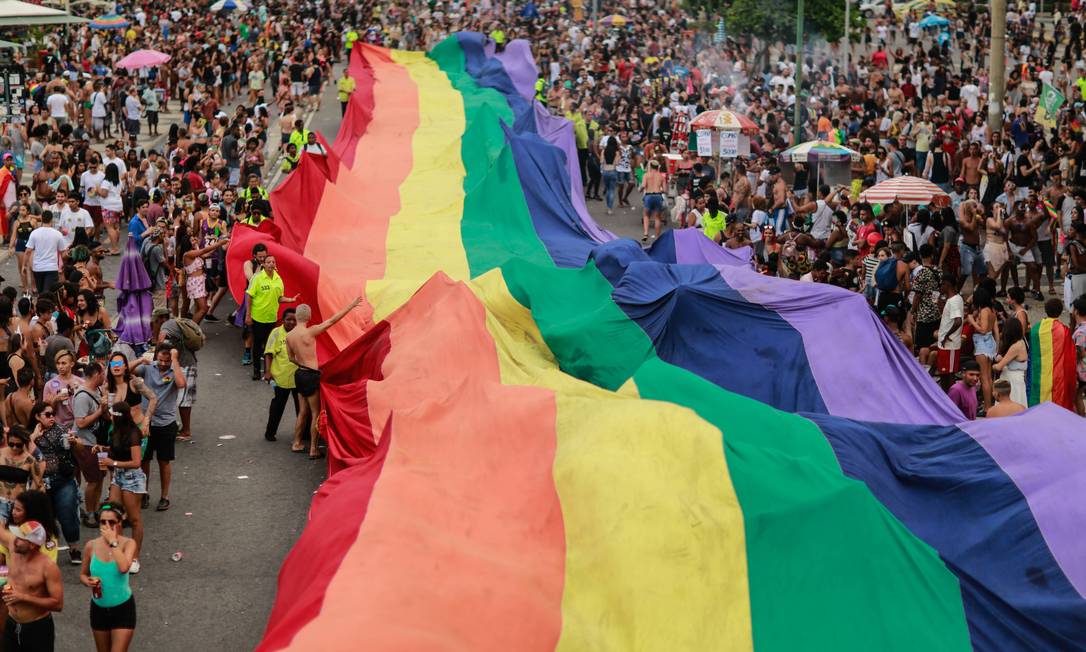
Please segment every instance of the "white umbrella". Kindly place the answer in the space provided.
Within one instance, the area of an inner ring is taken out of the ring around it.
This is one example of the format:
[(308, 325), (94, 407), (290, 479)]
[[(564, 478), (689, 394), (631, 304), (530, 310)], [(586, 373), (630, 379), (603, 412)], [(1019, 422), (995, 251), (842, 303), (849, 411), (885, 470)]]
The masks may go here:
[(249, 8), (248, 5), (240, 0), (218, 0), (209, 7), (209, 11), (216, 13), (227, 11), (234, 11), (240, 13), (246, 12)]

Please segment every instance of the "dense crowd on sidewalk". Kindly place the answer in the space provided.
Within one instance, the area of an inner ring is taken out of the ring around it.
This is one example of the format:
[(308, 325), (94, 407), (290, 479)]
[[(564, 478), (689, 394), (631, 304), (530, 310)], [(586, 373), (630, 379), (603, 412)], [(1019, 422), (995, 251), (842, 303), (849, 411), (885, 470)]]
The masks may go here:
[[(80, 580), (87, 588), (94, 645), (100, 650), (126, 650), (134, 635), (137, 614), (129, 577), (140, 572), (144, 509), (169, 510), (173, 462), (182, 442), (191, 441), (203, 323), (222, 320), (215, 313), (227, 291), (225, 255), (231, 229), (239, 223), (257, 227), (272, 216), (267, 192), (274, 173), (292, 170), (302, 152), (324, 153), (304, 125), (305, 112), (317, 109), (335, 63), (344, 58), (346, 36), (362, 8), (322, 3), (267, 2), (246, 12), (217, 13), (194, 1), (117, 4), (128, 25), (117, 30), (97, 30), (85, 25), (49, 31), (40, 46), (21, 57), (29, 79), (25, 121), (5, 124), (0, 132), (0, 231), (19, 272), (0, 291), (0, 410), (5, 434), (0, 452), (0, 522), (1, 585), (6, 624), (2, 650), (52, 650), (53, 616), (64, 604), (58, 557), (81, 567)], [(263, 378), (266, 309), (258, 296), (229, 318), (238, 325), (255, 378)], [(117, 66), (122, 58), (138, 50), (155, 50), (171, 57), (164, 65), (128, 70)], [(250, 277), (277, 279), (273, 260), (247, 272)], [(117, 277), (108, 279), (102, 268), (109, 256), (121, 256)], [(354, 86), (339, 84), (343, 102)], [(94, 530), (88, 543), (80, 528)]]

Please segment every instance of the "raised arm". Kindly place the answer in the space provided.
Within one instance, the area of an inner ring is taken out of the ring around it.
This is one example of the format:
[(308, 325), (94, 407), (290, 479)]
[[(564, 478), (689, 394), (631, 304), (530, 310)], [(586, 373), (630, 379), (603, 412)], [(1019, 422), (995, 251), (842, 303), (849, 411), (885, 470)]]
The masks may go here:
[(333, 315), (332, 317), (312, 328), (314, 336), (318, 335), (331, 327), (340, 320), (351, 310), (358, 306), (363, 298), (357, 296), (352, 302)]

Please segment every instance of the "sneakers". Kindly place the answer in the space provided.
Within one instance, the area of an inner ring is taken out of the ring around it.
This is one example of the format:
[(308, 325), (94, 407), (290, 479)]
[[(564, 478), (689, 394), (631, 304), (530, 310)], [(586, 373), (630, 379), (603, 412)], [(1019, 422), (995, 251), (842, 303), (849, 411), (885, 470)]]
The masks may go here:
[(138, 559), (133, 559), (129, 569), (129, 574), (138, 574), (141, 568), (140, 563)]
[(212, 323), (217, 323), (221, 321), (221, 319), (210, 313), (204, 316), (204, 320), (205, 320)]
[(149, 494), (144, 494), (141, 499), (141, 509), (147, 509), (150, 505), (150, 501)]
[(246, 349), (243, 354), (242, 358), (242, 362), (241, 362), (243, 366), (247, 366), (252, 364), (252, 359), (251, 350)]
[[(70, 547), (68, 551), (70, 563), (72, 565), (82, 565), (83, 560), (81, 551), (76, 547)], [(78, 542), (74, 545), (78, 546)]]
[(95, 529), (99, 528), (99, 524), (96, 517), (92, 514), (87, 513), (83, 518), (81, 522), (83, 526), (91, 529)]
[(167, 511), (170, 507), (170, 500), (167, 498), (161, 498), (156, 507), (156, 511)]

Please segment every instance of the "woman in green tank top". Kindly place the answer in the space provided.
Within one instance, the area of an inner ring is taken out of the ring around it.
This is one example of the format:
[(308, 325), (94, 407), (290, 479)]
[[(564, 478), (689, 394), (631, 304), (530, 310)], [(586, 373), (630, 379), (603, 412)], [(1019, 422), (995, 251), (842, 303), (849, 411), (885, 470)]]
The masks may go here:
[(136, 551), (135, 540), (122, 536), (124, 515), (123, 507), (117, 503), (106, 502), (99, 507), (100, 536), (87, 543), (84, 551), (80, 582), (92, 590), (90, 610), (91, 627), (96, 646), (98, 650), (124, 651), (128, 649), (133, 637), (136, 624), (136, 610), (134, 597), (129, 584), (129, 573)]

